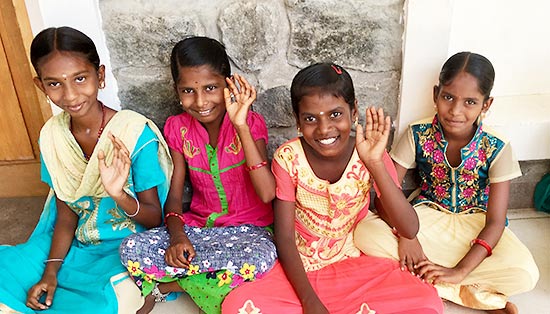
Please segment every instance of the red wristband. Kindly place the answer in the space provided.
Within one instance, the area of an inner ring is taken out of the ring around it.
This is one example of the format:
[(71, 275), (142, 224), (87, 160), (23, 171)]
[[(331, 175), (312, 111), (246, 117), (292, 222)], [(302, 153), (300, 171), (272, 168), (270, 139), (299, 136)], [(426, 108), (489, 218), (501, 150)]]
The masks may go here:
[(164, 218), (164, 224), (167, 225), (167, 219), (170, 217), (175, 217), (179, 218), (183, 226), (184, 224), (185, 226), (185, 220), (182, 214), (177, 213), (173, 212), (170, 212), (166, 214)]
[(263, 161), (255, 165), (251, 166), (246, 166), (245, 170), (250, 171), (256, 170), (263, 167), (267, 165), (267, 161)]
[(484, 240), (479, 238), (476, 238), (471, 241), (471, 245), (472, 247), (475, 243), (476, 244), (483, 246), (486, 249), (487, 253), (487, 257), (491, 256), (492, 254), (492, 249), (490, 245)]

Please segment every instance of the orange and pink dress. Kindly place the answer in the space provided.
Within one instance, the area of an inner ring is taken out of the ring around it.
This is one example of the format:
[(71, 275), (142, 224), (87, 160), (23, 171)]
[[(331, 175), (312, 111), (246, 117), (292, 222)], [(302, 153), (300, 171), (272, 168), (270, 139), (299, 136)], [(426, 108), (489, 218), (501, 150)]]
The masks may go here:
[[(300, 139), (296, 138), (284, 144), (276, 151), (272, 165), (277, 185), (277, 197), (281, 200), (295, 202), (295, 232), (296, 244), (310, 283), (323, 303), (331, 313), (361, 313), (370, 314), (391, 313), (426, 314), (443, 312), (443, 305), (434, 288), (406, 271), (401, 271), (397, 262), (390, 259), (369, 256), (362, 254), (354, 244), (353, 231), (358, 222), (369, 213), (370, 191), (374, 181), (355, 150), (341, 178), (337, 182), (332, 183), (317, 177), (311, 168), (305, 155)], [(262, 280), (244, 284), (230, 293), (226, 298), (222, 306), (222, 313), (302, 313), (301, 304), (281, 265), (277, 262), (275, 266)], [(395, 182), (397, 176), (390, 158), (385, 152), (384, 161), (388, 170)]]

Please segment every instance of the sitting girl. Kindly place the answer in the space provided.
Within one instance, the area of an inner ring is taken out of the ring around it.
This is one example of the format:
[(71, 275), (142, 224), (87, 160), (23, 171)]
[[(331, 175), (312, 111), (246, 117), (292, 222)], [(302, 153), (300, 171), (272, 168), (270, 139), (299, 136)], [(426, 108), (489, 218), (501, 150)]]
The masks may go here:
[[(185, 113), (168, 118), (164, 129), (175, 167), (165, 208), (165, 226), (132, 236), (125, 240), (120, 248), (122, 262), (126, 265), (145, 297), (145, 303), (138, 313), (147, 313), (151, 311), (155, 303), (165, 301), (169, 292), (185, 291), (204, 312), (219, 313), (221, 303), (227, 293), (243, 282), (253, 280), (270, 269), (276, 260), (276, 250), (268, 227), (273, 221), (271, 204), (275, 191), (275, 182), (266, 161), (267, 128), (262, 117), (249, 109), (256, 97), (256, 91), (244, 78), (236, 74), (231, 76), (229, 60), (224, 47), (216, 40), (204, 37), (192, 37), (181, 41), (172, 49), (171, 68), (177, 94)], [(187, 170), (194, 190), (189, 211), (182, 213), (184, 182)]]
[[(399, 180), (403, 180), (408, 168), (416, 168), (420, 178), (420, 186), (412, 201), (420, 221), (420, 231), (413, 240), (393, 235), (388, 224), (393, 227), (397, 222), (382, 209), (378, 212), (385, 222), (373, 214), (359, 224), (355, 233), (356, 244), (364, 253), (399, 260), (403, 269), (407, 269), (427, 281), (433, 282), (442, 298), (470, 308), (487, 310), (491, 313), (518, 313), (517, 308), (507, 300), (508, 296), (533, 289), (539, 277), (539, 272), (530, 252), (506, 226), (507, 222), (506, 216), (510, 186), (510, 180), (521, 175), (519, 165), (513, 156), (510, 143), (482, 123), (482, 117), (494, 101), (490, 95), (495, 75), (492, 64), (483, 55), (467, 52), (461, 52), (450, 57), (443, 66), (439, 78), (439, 84), (434, 86), (433, 95), (436, 111), (435, 117), (412, 123), (391, 154), (396, 164)], [(366, 235), (373, 236), (377, 241), (362, 241)]]
[(303, 135), (284, 144), (276, 151), (272, 167), (277, 183), (277, 197), (274, 204), (276, 245), (280, 261), (262, 280), (246, 284), (230, 293), (223, 304), (223, 313), (385, 313), (419, 314), (442, 313), (442, 304), (433, 287), (407, 272), (401, 271), (396, 261), (364, 255), (353, 245), (353, 229), (360, 220), (368, 214), (371, 187), (374, 187), (384, 206), (397, 223), (396, 227), (402, 235), (412, 239), (418, 230), (418, 219), (396, 183), (396, 172), (385, 149), (390, 131), (390, 117), (384, 117), (382, 109), (367, 108), (365, 133), (359, 124), (356, 139), (350, 135), (353, 122), (358, 120), (357, 105), (352, 81), (347, 71), (335, 64), (322, 63), (309, 66), (298, 73), (292, 82), (291, 97), (298, 128)]
[(98, 90), (105, 86), (105, 71), (92, 40), (80, 31), (67, 27), (43, 29), (34, 39), (31, 45), (31, 60), (38, 76), (34, 80), (50, 101), (64, 111), (49, 119), (40, 132), (41, 179), (51, 188), (38, 224), (27, 242), (16, 246), (0, 246), (0, 266), (3, 278), (0, 282), (0, 313), (8, 307), (18, 312), (31, 313), (43, 310), (48, 313), (109, 313), (126, 312), (119, 303), (114, 288), (122, 282), (112, 276), (126, 273), (119, 261), (117, 250), (122, 240), (130, 234), (160, 225), (162, 220), (162, 205), (166, 198), (172, 166), (167, 146), (155, 124), (141, 115), (128, 110), (117, 112), (109, 108), (97, 99)]

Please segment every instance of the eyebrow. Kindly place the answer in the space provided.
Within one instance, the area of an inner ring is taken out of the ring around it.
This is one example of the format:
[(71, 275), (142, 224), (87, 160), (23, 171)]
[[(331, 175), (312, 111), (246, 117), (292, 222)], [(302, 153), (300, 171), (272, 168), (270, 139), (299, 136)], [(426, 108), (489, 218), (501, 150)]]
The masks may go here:
[[(88, 70), (82, 70), (84, 71), (80, 71), (67, 76), (67, 78), (71, 78), (81, 76), (83, 74), (87, 74), (91, 72)], [(43, 80), (54, 80), (58, 81), (62, 79), (54, 77), (53, 77), (44, 77)], [(63, 79), (64, 81), (64, 78)]]

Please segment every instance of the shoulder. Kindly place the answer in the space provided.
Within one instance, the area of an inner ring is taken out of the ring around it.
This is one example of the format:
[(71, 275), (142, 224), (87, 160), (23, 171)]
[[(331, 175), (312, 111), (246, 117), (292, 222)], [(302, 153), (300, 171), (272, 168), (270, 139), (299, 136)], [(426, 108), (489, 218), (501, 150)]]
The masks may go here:
[(408, 128), (411, 130), (413, 130), (429, 128), (433, 125), (434, 121), (434, 117), (428, 117), (413, 122), (409, 124)]
[(509, 140), (501, 133), (492, 127), (485, 124), (482, 125), (483, 131), (483, 135), (492, 139), (497, 142), (504, 144), (508, 144)]
[(290, 161), (295, 159), (297, 154), (301, 149), (301, 145), (300, 138), (298, 137), (293, 139), (289, 140), (278, 147), (274, 154), (274, 159), (278, 159), (282, 161), (283, 162)]

